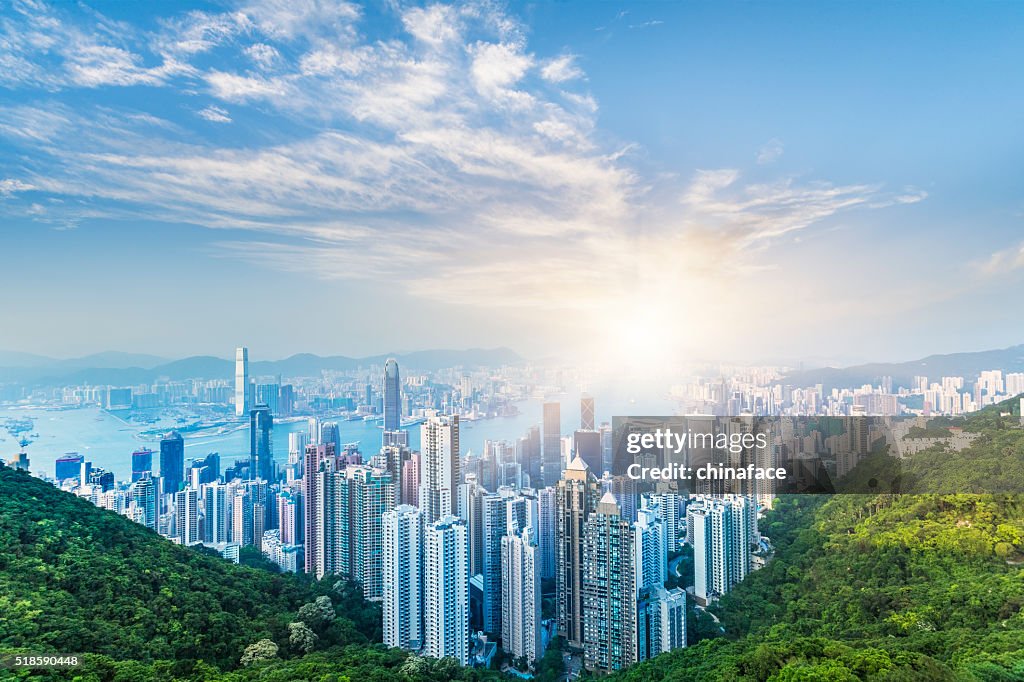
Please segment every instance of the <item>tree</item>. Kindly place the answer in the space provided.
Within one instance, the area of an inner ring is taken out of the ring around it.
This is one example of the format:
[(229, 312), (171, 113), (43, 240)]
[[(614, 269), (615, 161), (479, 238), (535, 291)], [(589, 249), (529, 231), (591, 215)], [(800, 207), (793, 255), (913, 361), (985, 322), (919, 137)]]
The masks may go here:
[(275, 642), (269, 639), (262, 639), (246, 647), (241, 659), (241, 665), (245, 667), (257, 662), (274, 659), (278, 657), (279, 647)]
[(319, 638), (315, 632), (304, 622), (298, 621), (289, 624), (289, 642), (294, 650), (304, 653), (309, 653), (315, 648)]

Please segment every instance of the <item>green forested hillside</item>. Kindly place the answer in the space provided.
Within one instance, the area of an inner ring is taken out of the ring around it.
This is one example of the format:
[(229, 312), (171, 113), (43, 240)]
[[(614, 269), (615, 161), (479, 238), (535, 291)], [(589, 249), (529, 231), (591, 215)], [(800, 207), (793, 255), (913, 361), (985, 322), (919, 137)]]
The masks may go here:
[[(35, 675), (31, 678), (96, 680), (255, 679), (393, 680), (406, 663), (407, 654), (383, 650), (379, 607), (366, 602), (352, 585), (237, 566), (196, 549), (177, 546), (139, 525), (13, 469), (0, 467), (0, 653), (90, 653), (85, 666), (77, 670)], [(460, 679), (463, 672), (442, 666), (423, 668), (407, 667), (400, 679)], [(0, 680), (15, 674), (0, 670)]]

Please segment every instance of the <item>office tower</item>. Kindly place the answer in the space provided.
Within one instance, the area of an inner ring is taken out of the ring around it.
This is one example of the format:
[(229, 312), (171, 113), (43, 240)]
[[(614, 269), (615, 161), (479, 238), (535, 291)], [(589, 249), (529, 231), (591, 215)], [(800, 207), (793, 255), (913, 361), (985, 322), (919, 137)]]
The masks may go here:
[(453, 657), (463, 665), (468, 664), (469, 609), (468, 541), (465, 523), (456, 517), (450, 515), (426, 526), (424, 537), (424, 636), (422, 654), (437, 659)]
[(383, 515), (383, 549), (382, 566), (383, 588), (383, 640), (385, 645), (415, 651), (421, 646), (423, 635), (423, 513), (411, 505), (401, 505)]
[(465, 483), (461, 484), (458, 489), (458, 516), (466, 523), (469, 552), (469, 571), (471, 577), (483, 573), (484, 525), (483, 499), (488, 494), (486, 490), (478, 484), (476, 474), (467, 474)]
[(540, 567), (542, 579), (553, 579), (556, 575), (556, 570), (558, 554), (557, 545), (558, 521), (559, 516), (558, 511), (556, 489), (548, 486), (537, 491), (538, 505), (539, 509), (537, 538), (540, 554)]
[(237, 417), (243, 417), (250, 412), (249, 391), (248, 350), (246, 347), (239, 347), (236, 349), (235, 370), (235, 413)]
[(542, 472), (542, 455), (540, 429), (536, 426), (532, 426), (525, 436), (519, 438), (516, 443), (516, 460), (520, 464), (522, 475), (529, 478), (528, 483), (524, 481), (523, 486), (527, 485), (537, 488), (543, 487), (544, 482)]
[(302, 481), (302, 494), (304, 505), (304, 571), (308, 573), (316, 573), (318, 564), (321, 560), (321, 552), (319, 542), (320, 531), (318, 525), (318, 513), (317, 508), (319, 492), (319, 474), (322, 463), (336, 461), (334, 443), (317, 445), (311, 444), (306, 446), (304, 457), (304, 475)]
[[(581, 424), (580, 429), (584, 431), (595, 431), (595, 413), (594, 398), (585, 393), (581, 398)], [(601, 470), (600, 468), (596, 468), (595, 471)]]
[(258, 405), (250, 411), (250, 451), (249, 478), (270, 481), (275, 480), (272, 443), (273, 418), (269, 407), (265, 405)]
[(401, 382), (398, 363), (394, 358), (390, 358), (385, 362), (383, 382), (383, 427), (385, 432), (397, 431), (401, 428), (402, 409)]
[(201, 542), (198, 489), (187, 488), (175, 493), (176, 533), (176, 538), (180, 544), (185, 545), (195, 544)]
[(152, 474), (153, 454), (152, 450), (148, 448), (142, 448), (133, 452), (131, 456), (132, 469), (131, 482), (135, 482), (142, 478), (147, 474)]
[(601, 434), (596, 431), (590, 430), (578, 430), (574, 432), (573, 441), (573, 452), (584, 460), (590, 469), (597, 475), (603, 471), (604, 457), (601, 439)]
[(140, 479), (131, 485), (132, 503), (135, 512), (133, 516), (135, 521), (153, 530), (157, 529), (157, 512), (156, 497), (157, 493), (154, 479), (148, 476)]
[(220, 458), (218, 453), (210, 453), (205, 457), (192, 460), (188, 468), (187, 475), (186, 484), (194, 489), (199, 490), (202, 485), (214, 482), (218, 480), (220, 475)]
[(304, 473), (303, 469), (304, 455), (306, 446), (309, 442), (309, 437), (307, 432), (292, 432), (288, 434), (288, 458), (285, 470), (285, 481), (286, 485), (290, 486), (301, 479)]
[(84, 462), (84, 456), (74, 453), (67, 453), (55, 460), (55, 479), (59, 482), (70, 479), (80, 479), (81, 475), (81, 468)]
[(583, 646), (582, 598), (581, 590), (582, 566), (582, 547), (585, 522), (596, 507), (599, 496), (599, 484), (583, 460), (577, 457), (570, 464), (556, 488), (557, 521), (556, 534), (556, 577), (558, 628), (570, 647), (579, 648)]
[(560, 404), (556, 402), (550, 402), (543, 405), (543, 470), (544, 486), (553, 486), (557, 484), (560, 478), (562, 469), (561, 440), (560, 411)]
[(401, 500), (403, 504), (419, 507), (419, 475), (421, 463), (421, 458), (419, 453), (411, 453), (408, 459), (403, 462), (401, 480), (402, 498)]
[(385, 469), (362, 466), (349, 466), (343, 471), (350, 484), (349, 498), (351, 505), (347, 520), (352, 554), (350, 578), (362, 584), (364, 598), (373, 601), (381, 599), (383, 592), (382, 569), (382, 533), (381, 516), (395, 507), (395, 487), (391, 473)]
[(502, 648), (515, 659), (524, 658), (531, 666), (542, 657), (544, 649), (541, 628), (541, 602), (542, 598), (539, 549), (535, 541), (535, 533), (528, 527), (519, 534), (505, 536), (501, 540), (501, 587), (502, 615), (501, 628)]
[(637, 596), (635, 578), (634, 548), (632, 523), (622, 517), (614, 495), (606, 492), (585, 524), (583, 538), (581, 591), (583, 596), (582, 602), (584, 665), (589, 671), (608, 672), (621, 669), (636, 661)]
[(27, 453), (23, 450), (16, 454), (8, 461), (8, 465), (16, 470), (23, 471), (30, 471), (30, 461)]
[(162, 492), (165, 494), (178, 492), (184, 482), (184, 439), (178, 432), (172, 431), (160, 440), (160, 475), (163, 482)]
[(322, 445), (333, 444), (335, 452), (339, 454), (342, 452), (342, 446), (340, 438), (340, 432), (338, 422), (320, 422), (318, 425), (319, 432), (318, 434), (317, 443)]
[(666, 652), (686, 646), (686, 592), (679, 587), (667, 590), (662, 585), (648, 591), (641, 600), (638, 609), (638, 660), (645, 660)]
[(304, 539), (303, 525), (304, 519), (302, 497), (300, 493), (285, 490), (278, 493), (279, 527), (280, 531), (279, 536), (282, 546), (293, 545), (300, 545)]
[(267, 406), (272, 414), (279, 414), (279, 407), (280, 385), (277, 383), (270, 383), (266, 384), (254, 384), (254, 405), (263, 405)]
[(281, 417), (292, 417), (295, 405), (295, 394), (294, 387), (290, 384), (285, 384), (279, 386), (278, 409), (274, 412)]
[(425, 523), (429, 524), (447, 516), (457, 515), (457, 486), (462, 482), (459, 442), (459, 419), (457, 415), (431, 417), (421, 427), (421, 447), (419, 505), (425, 515)]
[(218, 483), (209, 483), (203, 488), (204, 516), (204, 541), (211, 544), (227, 543), (230, 538), (229, 532), (232, 516), (230, 504), (233, 500), (233, 491), (230, 497), (228, 485)]

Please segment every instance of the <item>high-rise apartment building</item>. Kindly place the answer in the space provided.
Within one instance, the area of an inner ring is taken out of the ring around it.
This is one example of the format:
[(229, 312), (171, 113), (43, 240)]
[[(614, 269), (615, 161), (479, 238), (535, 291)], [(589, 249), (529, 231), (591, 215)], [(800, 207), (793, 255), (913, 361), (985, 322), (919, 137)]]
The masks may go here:
[(576, 457), (567, 468), (556, 489), (557, 522), (556, 533), (556, 579), (558, 630), (572, 648), (583, 647), (583, 600), (581, 585), (584, 560), (582, 554), (584, 528), (587, 520), (596, 507), (599, 497), (600, 488), (597, 480), (580, 457)]
[(541, 626), (541, 589), (540, 556), (533, 529), (527, 528), (520, 533), (507, 535), (501, 539), (501, 589), (502, 612), (501, 630), (502, 648), (516, 659), (524, 658), (530, 666), (542, 657), (544, 650)]
[(421, 647), (423, 638), (423, 603), (424, 567), (423, 558), (424, 528), (422, 511), (410, 505), (401, 505), (385, 513), (382, 520), (383, 542), (382, 576), (383, 580), (383, 642), (390, 647), (398, 647), (408, 650), (417, 650)]
[(419, 493), (419, 506), (424, 512), (426, 523), (430, 524), (442, 518), (457, 515), (457, 489), (462, 480), (459, 441), (459, 419), (457, 415), (430, 417), (421, 427)]
[(426, 526), (424, 534), (424, 633), (422, 654), (437, 659), (452, 657), (465, 666), (469, 659), (469, 595), (468, 542), (465, 523), (454, 516), (447, 516)]

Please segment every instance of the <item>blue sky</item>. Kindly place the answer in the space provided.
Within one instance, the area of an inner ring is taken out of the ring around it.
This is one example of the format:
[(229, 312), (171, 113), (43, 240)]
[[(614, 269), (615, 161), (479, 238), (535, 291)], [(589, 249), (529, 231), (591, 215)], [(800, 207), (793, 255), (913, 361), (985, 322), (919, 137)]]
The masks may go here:
[(479, 3), (448, 5), (263, 0), (235, 3), (44, 3), (0, 2), (0, 280), (5, 296), (0, 348), (71, 356), (112, 349), (164, 354), (227, 353), (240, 342), (264, 358), (304, 351), (355, 355), (422, 348), (508, 345), (534, 357), (579, 352), (605, 362), (636, 354), (734, 361), (787, 360), (854, 362), (1003, 346), (1024, 341), (1024, 320), (1013, 314), (1024, 268), (1024, 87), (1024, 5), (1009, 3)]

